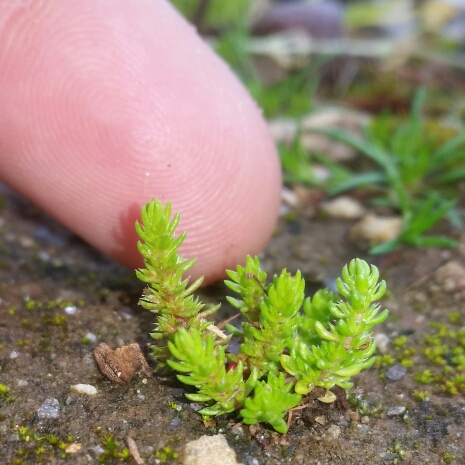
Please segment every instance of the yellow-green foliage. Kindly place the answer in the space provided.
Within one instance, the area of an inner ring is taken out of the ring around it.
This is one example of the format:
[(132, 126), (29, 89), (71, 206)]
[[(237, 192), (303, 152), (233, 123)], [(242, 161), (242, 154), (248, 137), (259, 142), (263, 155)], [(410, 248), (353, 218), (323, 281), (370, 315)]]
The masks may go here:
[(287, 411), (297, 406), (303, 397), (317, 387), (331, 388), (337, 385), (344, 388), (352, 386), (350, 378), (373, 364), (375, 345), (371, 331), (374, 326), (384, 321), (388, 310), (380, 311), (379, 305), (372, 303), (382, 297), (386, 288), (385, 281), (380, 282), (378, 269), (359, 259), (353, 260), (342, 269), (342, 277), (336, 280), (338, 295), (326, 290), (318, 291), (313, 298), (305, 298), (305, 281), (299, 271), (294, 275), (284, 270), (269, 282), (257, 258), (247, 257), (245, 267), (238, 266), (235, 271), (227, 270), (229, 279), (224, 283), (239, 296), (227, 299), (244, 317), (241, 327), (225, 326), (241, 342), (237, 354), (226, 351), (231, 336), (226, 334), (207, 318), (217, 311), (219, 306), (207, 307), (192, 295), (201, 283), (202, 278), (190, 285), (183, 276), (196, 260), (188, 261), (178, 255), (178, 249), (185, 237), (185, 232), (176, 237), (175, 230), (179, 220), (179, 212), (171, 218), (171, 207), (154, 200), (143, 207), (141, 215), (142, 223), (136, 222), (136, 229), (141, 239), (138, 248), (144, 259), (145, 268), (137, 270), (137, 276), (148, 285), (139, 303), (159, 316), (152, 337), (162, 342), (151, 349), (162, 367), (168, 367), (179, 373), (177, 377), (181, 381), (196, 388), (198, 392), (185, 394), (191, 401), (208, 403), (199, 413), (203, 415), (218, 415), (238, 410), (245, 424), (266, 422), (283, 434), (288, 428), (284, 418)]

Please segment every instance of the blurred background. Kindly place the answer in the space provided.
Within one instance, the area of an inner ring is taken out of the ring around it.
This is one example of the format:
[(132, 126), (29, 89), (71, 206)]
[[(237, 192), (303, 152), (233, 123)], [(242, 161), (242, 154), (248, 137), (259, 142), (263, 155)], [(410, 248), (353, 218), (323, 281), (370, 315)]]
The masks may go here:
[[(382, 238), (368, 237), (372, 252), (379, 253), (393, 250), (402, 243), (418, 246), (448, 247), (458, 245), (455, 237), (463, 231), (463, 208), (465, 169), (465, 0), (234, 0), (172, 0), (173, 4), (197, 29), (240, 78), (263, 111), (279, 149), (288, 192), (284, 196), (291, 206), (347, 194), (377, 215), (396, 217), (393, 230)], [(424, 235), (442, 219), (448, 219), (448, 233), (433, 237)], [(349, 208), (343, 204), (342, 215)]]

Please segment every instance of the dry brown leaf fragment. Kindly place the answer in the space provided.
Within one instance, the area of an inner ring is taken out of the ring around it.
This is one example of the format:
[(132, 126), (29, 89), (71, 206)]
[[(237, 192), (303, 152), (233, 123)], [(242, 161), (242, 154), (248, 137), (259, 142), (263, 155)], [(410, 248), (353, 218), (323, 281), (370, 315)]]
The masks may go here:
[(152, 371), (145, 358), (138, 344), (134, 343), (112, 350), (106, 343), (102, 343), (94, 349), (93, 355), (101, 373), (111, 381), (120, 384), (124, 384), (130, 381), (136, 372), (142, 372), (147, 375), (150, 375)]
[(133, 438), (129, 436), (127, 436), (126, 441), (127, 442), (129, 451), (135, 462), (139, 465), (143, 465), (145, 462), (141, 456), (140, 455), (136, 444)]

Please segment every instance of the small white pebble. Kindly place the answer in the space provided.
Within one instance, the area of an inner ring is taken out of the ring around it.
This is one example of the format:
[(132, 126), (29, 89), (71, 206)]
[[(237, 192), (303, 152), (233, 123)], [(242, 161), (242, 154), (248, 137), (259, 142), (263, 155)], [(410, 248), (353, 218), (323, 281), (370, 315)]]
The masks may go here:
[(392, 240), (398, 237), (402, 229), (402, 219), (399, 217), (384, 217), (368, 214), (350, 229), (349, 236), (350, 241), (368, 240), (372, 243), (376, 244)]
[(36, 415), (39, 420), (48, 419), (55, 419), (59, 418), (60, 406), (58, 400), (54, 398), (47, 398), (37, 410)]
[(98, 456), (104, 453), (105, 451), (102, 446), (98, 445), (90, 449)]
[(25, 236), (20, 236), (19, 238), (19, 242), (21, 246), (25, 248), (29, 248), (33, 246), (34, 245), (34, 241), (32, 238)]
[(384, 333), (379, 333), (374, 336), (375, 341), (378, 349), (383, 355), (387, 352), (390, 341), (390, 338)]
[(20, 354), (16, 351), (12, 351), (10, 354), (10, 359), (16, 359), (19, 355)]
[(299, 203), (298, 199), (295, 193), (289, 189), (285, 187), (283, 187), (281, 191), (281, 198), (284, 203), (292, 207), (297, 207)]
[(119, 313), (123, 320), (130, 320), (134, 315), (134, 314), (131, 308), (126, 306), (124, 307), (122, 307), (119, 311)]
[(87, 332), (84, 336), (89, 342), (93, 343), (97, 342), (97, 337), (94, 333), (90, 332)]
[(18, 380), (17, 384), (19, 387), (23, 387), (28, 385), (29, 384), (28, 381), (24, 380)]
[(77, 309), (77, 307), (73, 305), (69, 305), (64, 308), (65, 313), (69, 315), (74, 315), (76, 313)]
[(96, 395), (97, 394), (97, 390), (94, 386), (87, 384), (79, 384), (71, 386), (71, 390), (72, 390), (80, 394), (92, 395)]
[(51, 257), (50, 258), (50, 254), (48, 252), (41, 250), (38, 255), (40, 260), (42, 260), (44, 262), (49, 262)]
[(365, 214), (365, 210), (361, 203), (354, 199), (350, 197), (346, 196), (341, 196), (329, 201), (322, 202), (321, 209), (331, 217), (349, 219), (356, 219), (360, 218)]
[(406, 407), (404, 406), (394, 406), (396, 407), (392, 407), (387, 411), (387, 415), (390, 416), (396, 416), (404, 414), (406, 410)]

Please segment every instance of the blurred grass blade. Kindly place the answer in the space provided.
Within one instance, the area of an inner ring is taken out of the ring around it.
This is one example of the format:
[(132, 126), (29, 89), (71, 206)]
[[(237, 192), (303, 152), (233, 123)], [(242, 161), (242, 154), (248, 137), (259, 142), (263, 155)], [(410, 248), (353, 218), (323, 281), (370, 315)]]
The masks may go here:
[(434, 165), (439, 166), (446, 164), (452, 163), (456, 161), (465, 161), (465, 131), (446, 142), (440, 147), (432, 154), (432, 158), (434, 162)]
[(371, 248), (369, 252), (372, 255), (377, 255), (386, 253), (390, 252), (394, 250), (400, 245), (400, 241), (398, 237), (396, 239), (379, 244)]
[(452, 200), (448, 201), (443, 199), (439, 199), (435, 196), (431, 196), (422, 207), (421, 210), (412, 216), (412, 220), (408, 228), (409, 232), (408, 236), (413, 235), (419, 235), (429, 229), (434, 225), (450, 210), (454, 207), (456, 201)]
[(352, 147), (358, 151), (364, 154), (383, 167), (387, 167), (393, 164), (389, 160), (389, 156), (383, 151), (370, 142), (339, 129), (311, 128), (310, 132), (321, 134), (344, 143)]
[(448, 248), (454, 248), (458, 246), (458, 242), (456, 240), (442, 236), (427, 236), (425, 237), (420, 237), (415, 245), (421, 247), (427, 247)]
[(462, 167), (455, 170), (451, 171), (450, 171), (437, 178), (436, 182), (442, 184), (454, 183), (459, 181), (465, 179), (465, 167)]
[(385, 175), (381, 172), (372, 171), (358, 174), (354, 174), (348, 178), (338, 183), (333, 184), (329, 187), (327, 192), (331, 196), (337, 195), (337, 194), (363, 186), (371, 185), (386, 184), (387, 179)]

